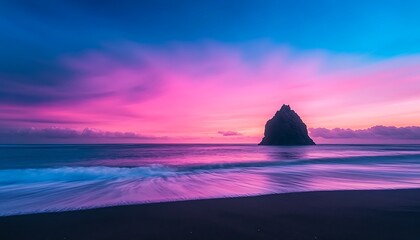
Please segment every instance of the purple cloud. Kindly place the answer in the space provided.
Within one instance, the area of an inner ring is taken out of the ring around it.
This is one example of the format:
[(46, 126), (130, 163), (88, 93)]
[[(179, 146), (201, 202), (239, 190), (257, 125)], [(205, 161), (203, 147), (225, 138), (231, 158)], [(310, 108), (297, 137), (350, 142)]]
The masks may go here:
[(87, 128), (81, 131), (69, 128), (50, 127), (48, 128), (31, 128), (9, 129), (0, 129), (0, 143), (44, 143), (48, 142), (61, 143), (83, 143), (96, 142), (100, 143), (123, 142), (140, 142), (143, 140), (147, 140), (147, 142), (152, 142), (156, 139), (162, 139), (165, 137), (158, 137), (142, 135), (137, 133), (131, 132), (105, 131), (95, 129)]
[(223, 136), (242, 136), (242, 134), (238, 132), (234, 131), (218, 131), (218, 134), (221, 134)]
[(401, 127), (389, 126), (375, 126), (370, 128), (358, 130), (347, 129), (337, 128), (332, 129), (320, 128), (313, 128), (309, 129), (311, 136), (316, 138), (333, 139), (393, 139), (416, 140), (420, 140), (420, 126)]

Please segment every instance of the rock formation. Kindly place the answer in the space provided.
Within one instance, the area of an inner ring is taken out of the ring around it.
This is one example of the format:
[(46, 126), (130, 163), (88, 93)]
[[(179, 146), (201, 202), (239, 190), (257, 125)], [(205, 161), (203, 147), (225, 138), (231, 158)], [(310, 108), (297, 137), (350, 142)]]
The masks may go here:
[(264, 137), (259, 145), (315, 145), (314, 141), (308, 136), (307, 128), (305, 124), (301, 119), (296, 112), (291, 109), (289, 105), (283, 105), (280, 110), (276, 112), (276, 113), (272, 119), (268, 120), (265, 126)]

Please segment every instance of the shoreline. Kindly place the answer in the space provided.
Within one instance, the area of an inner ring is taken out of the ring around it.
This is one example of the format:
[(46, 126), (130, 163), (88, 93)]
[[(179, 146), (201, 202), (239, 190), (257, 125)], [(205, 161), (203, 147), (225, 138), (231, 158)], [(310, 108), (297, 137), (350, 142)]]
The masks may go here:
[(294, 192), (265, 193), (264, 194), (238, 195), (226, 196), (207, 198), (192, 198), (178, 199), (159, 201), (129, 202), (119, 204), (115, 205), (98, 205), (90, 207), (75, 208), (63, 209), (48, 209), (43, 212), (27, 212), (17, 213), (10, 215), (0, 215), (0, 219), (6, 217), (24, 216), (33, 215), (52, 214), (56, 214), (72, 212), (89, 211), (93, 210), (113, 208), (121, 208), (134, 206), (148, 205), (177, 203), (178, 202), (189, 202), (204, 201), (213, 200), (236, 199), (262, 197), (262, 198), (267, 197), (281, 195), (293, 194), (316, 193), (341, 192), (378, 191), (382, 191), (419, 190), (420, 192), (420, 188), (397, 188), (393, 189), (387, 188), (381, 189), (361, 189), (353, 190), (355, 189), (346, 190), (348, 189), (330, 190), (314, 190)]
[(0, 217), (0, 239), (192, 239), (382, 239), (420, 239), (420, 189), (377, 190), (353, 190), (286, 193), (255, 196), (166, 202), (118, 206), (61, 212), (53, 212)]

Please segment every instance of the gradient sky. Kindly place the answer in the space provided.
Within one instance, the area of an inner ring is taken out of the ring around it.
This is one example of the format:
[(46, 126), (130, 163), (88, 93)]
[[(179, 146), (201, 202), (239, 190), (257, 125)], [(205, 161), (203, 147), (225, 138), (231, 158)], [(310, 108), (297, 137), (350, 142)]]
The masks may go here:
[(257, 142), (261, 139), (265, 122), (285, 103), (291, 105), (307, 124), (316, 142), (420, 142), (420, 96), (420, 1), (415, 1), (249, 1), (97, 1), (89, 0), (57, 1), (53, 0), (23, 1), (0, 1), (0, 142)]

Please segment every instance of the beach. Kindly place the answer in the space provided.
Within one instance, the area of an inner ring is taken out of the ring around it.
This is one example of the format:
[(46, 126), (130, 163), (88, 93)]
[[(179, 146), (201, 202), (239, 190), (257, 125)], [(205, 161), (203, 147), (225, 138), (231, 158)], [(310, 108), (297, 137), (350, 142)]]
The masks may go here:
[(371, 239), (420, 239), (420, 189), (402, 189), (400, 190), (376, 190), (330, 191), (279, 194), (249, 197), (227, 198), (203, 200), (195, 200), (110, 207), (75, 211), (21, 215), (0, 217), (0, 239), (76, 239), (80, 240), (87, 239)]

